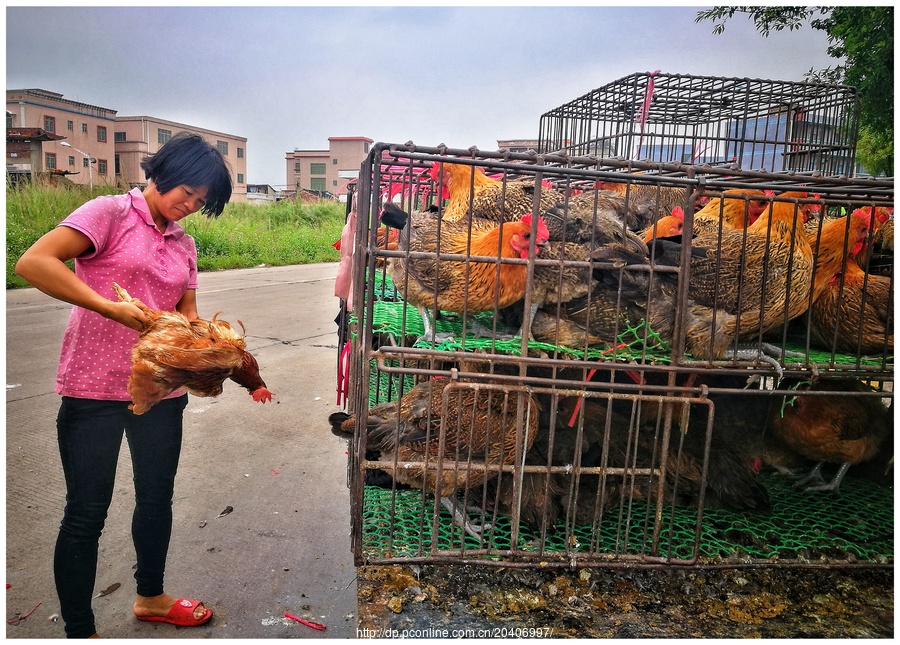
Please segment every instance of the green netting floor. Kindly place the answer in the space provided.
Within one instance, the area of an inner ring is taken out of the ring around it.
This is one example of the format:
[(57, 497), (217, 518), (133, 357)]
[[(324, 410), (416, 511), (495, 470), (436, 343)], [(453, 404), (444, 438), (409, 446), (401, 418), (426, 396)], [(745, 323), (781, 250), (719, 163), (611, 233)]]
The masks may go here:
[[(614, 361), (631, 360), (660, 363), (671, 363), (669, 346), (651, 330), (644, 331), (644, 322), (634, 328), (623, 331), (618, 337), (619, 347), (611, 349), (589, 347), (577, 349), (529, 340), (528, 347), (541, 350), (561, 358)], [(398, 339), (403, 336), (420, 337), (424, 334), (424, 328), (418, 310), (402, 301), (389, 277), (378, 274), (375, 280), (375, 301), (371, 303), (373, 319), (372, 329), (373, 333), (393, 334)], [(499, 340), (463, 335), (461, 322), (451, 313), (449, 318), (438, 319), (435, 323), (436, 332), (452, 332), (457, 339), (438, 344), (433, 348), (446, 351), (483, 349), (514, 355), (521, 355), (521, 339)], [(893, 367), (893, 357), (858, 357), (854, 355), (836, 354), (809, 348), (809, 361), (816, 364), (858, 365), (872, 367)], [(471, 316), (490, 330), (493, 324), (493, 314), (489, 313)], [(787, 350), (805, 354), (805, 347), (790, 341), (784, 345)], [(420, 341), (422, 348), (431, 348), (431, 344)], [(649, 338), (645, 347), (645, 334)]]
[[(793, 490), (789, 479), (773, 475), (762, 475), (773, 505), (770, 514), (740, 513), (720, 509), (704, 510), (698, 554), (702, 561), (732, 561), (744, 559), (779, 561), (851, 560), (878, 563), (893, 562), (893, 490), (864, 480), (848, 477), (842, 482), (840, 498), (828, 493), (804, 493)], [(433, 499), (416, 490), (392, 490), (366, 486), (364, 493), (362, 520), (363, 551), (368, 560), (428, 556), (432, 551)], [(653, 519), (644, 502), (632, 502), (629, 522), (620, 519), (619, 507), (607, 511), (597, 532), (589, 526), (573, 526), (568, 534), (562, 524), (549, 531), (542, 551), (549, 556), (570, 552), (605, 556), (650, 554)], [(509, 518), (499, 515), (482, 543), (461, 531), (441, 506), (435, 549), (468, 557), (466, 550), (506, 551), (512, 548)], [(661, 525), (658, 556), (684, 560), (694, 556), (697, 508), (666, 506)], [(516, 550), (541, 552), (540, 536), (522, 524)], [(489, 554), (481, 559), (498, 559)]]

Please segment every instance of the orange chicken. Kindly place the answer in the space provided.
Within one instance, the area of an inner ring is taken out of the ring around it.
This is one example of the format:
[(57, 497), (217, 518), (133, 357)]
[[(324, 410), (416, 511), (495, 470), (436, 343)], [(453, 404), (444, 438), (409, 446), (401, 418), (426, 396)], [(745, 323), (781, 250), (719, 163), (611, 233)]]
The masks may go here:
[(197, 396), (214, 397), (222, 393), (224, 380), (230, 379), (247, 389), (255, 401), (263, 403), (271, 400), (273, 396), (260, 376), (258, 362), (246, 349), (244, 338), (225, 321), (217, 319), (218, 313), (210, 320), (199, 319), (189, 320), (182, 313), (149, 309), (139, 300), (130, 296), (125, 289), (114, 283), (113, 287), (120, 300), (131, 302), (140, 308), (149, 320), (133, 350), (133, 365), (127, 388), (133, 403), (128, 407), (137, 415), (142, 414), (175, 390), (182, 388)]
[[(528, 265), (492, 261), (438, 258), (437, 254), (453, 254), (499, 258), (529, 258), (533, 223), (530, 213), (517, 221), (499, 224), (477, 220), (468, 221), (445, 222), (425, 214), (413, 213), (400, 236), (400, 250), (433, 254), (429, 256), (394, 258), (388, 263), (388, 271), (395, 285), (406, 301), (418, 308), (422, 316), (426, 339), (436, 338), (427, 310), (472, 314), (507, 307), (525, 296)], [(536, 222), (535, 254), (548, 239), (547, 226), (540, 216)], [(385, 209), (400, 209), (394, 205), (387, 203)]]

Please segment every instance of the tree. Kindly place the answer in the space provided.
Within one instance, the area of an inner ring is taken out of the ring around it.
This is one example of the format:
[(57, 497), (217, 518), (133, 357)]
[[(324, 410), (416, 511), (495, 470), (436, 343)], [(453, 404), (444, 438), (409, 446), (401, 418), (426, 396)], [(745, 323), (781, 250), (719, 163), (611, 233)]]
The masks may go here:
[(846, 6), (824, 7), (762, 7), (734, 6), (716, 8), (698, 12), (696, 22), (711, 20), (715, 22), (713, 33), (718, 35), (724, 31), (726, 21), (739, 13), (747, 14), (754, 22), (758, 32), (765, 37), (773, 31), (800, 29), (807, 21), (813, 29), (825, 31), (829, 42), (827, 52), (830, 57), (844, 60), (841, 64), (821, 70), (810, 70), (806, 75), (806, 80), (812, 82), (842, 83), (857, 88), (861, 106), (857, 149), (859, 162), (871, 173), (893, 175), (893, 6), (854, 7)]

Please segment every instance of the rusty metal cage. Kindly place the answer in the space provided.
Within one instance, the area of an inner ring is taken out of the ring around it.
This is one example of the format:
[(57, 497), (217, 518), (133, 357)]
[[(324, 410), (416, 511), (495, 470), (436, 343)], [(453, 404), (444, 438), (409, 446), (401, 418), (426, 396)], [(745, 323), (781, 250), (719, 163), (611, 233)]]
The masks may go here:
[(854, 175), (859, 103), (856, 90), (848, 86), (742, 78), (710, 77), (653, 72), (636, 73), (596, 89), (541, 115), (538, 151), (665, 162), (729, 165), (747, 170), (818, 172), (828, 175)]
[[(354, 555), (357, 565), (408, 562), (495, 564), (505, 566), (711, 567), (772, 566), (878, 567), (893, 564), (892, 417), (893, 352), (892, 301), (882, 302), (888, 326), (864, 335), (862, 313), (843, 304), (860, 300), (846, 269), (825, 276), (826, 244), (845, 259), (859, 240), (869, 252), (853, 255), (870, 282), (893, 288), (893, 260), (876, 252), (878, 232), (892, 225), (893, 181), (746, 171), (733, 168), (572, 156), (378, 143), (363, 165), (354, 207), (357, 215), (348, 347), (347, 412), (335, 434), (350, 437), (348, 466)], [(840, 494), (798, 491), (780, 471), (810, 460), (776, 442), (771, 427), (801, 398), (817, 407), (861, 405), (869, 428), (880, 428), (865, 462), (853, 466), (840, 484)], [(726, 236), (740, 251), (741, 286), (703, 308), (695, 288), (702, 273), (726, 275)], [(486, 213), (497, 206), (497, 229), (513, 221), (531, 242), (514, 258), (502, 253), (503, 232), (490, 238), (470, 215)], [(442, 309), (441, 302), (415, 295), (416, 283), (438, 291), (447, 277), (439, 267), (455, 272), (458, 304), (433, 317), (432, 335), (418, 309)], [(718, 218), (719, 263), (702, 268), (695, 260), (708, 247), (695, 246), (691, 235), (703, 225), (700, 212)], [(737, 191), (738, 211), (748, 216), (756, 205), (766, 210), (769, 225), (726, 231), (723, 198)], [(646, 242), (675, 205), (684, 210), (682, 237)], [(810, 312), (825, 284), (831, 289), (837, 321), (823, 327)], [(765, 313), (777, 309), (767, 322), (726, 322), (731, 307)], [(520, 300), (501, 308), (500, 293), (524, 273)], [(383, 226), (386, 210), (396, 207), (410, 217), (400, 229)], [(428, 251), (409, 240), (428, 228), (441, 243)], [(461, 191), (466, 217), (457, 223), (444, 220)], [(863, 236), (846, 225), (855, 210), (868, 217)], [(775, 257), (779, 234), (790, 240), (786, 265)], [(751, 295), (750, 274), (761, 274), (759, 303)], [(793, 226), (774, 224), (776, 210), (791, 213)], [(613, 228), (599, 226), (612, 208), (620, 215)], [(710, 327), (698, 342), (696, 321), (706, 316)], [(795, 253), (801, 237), (808, 242), (808, 262)], [(746, 252), (753, 234), (760, 254)], [(544, 223), (550, 240), (541, 248)], [(475, 291), (493, 290), (487, 301)]]

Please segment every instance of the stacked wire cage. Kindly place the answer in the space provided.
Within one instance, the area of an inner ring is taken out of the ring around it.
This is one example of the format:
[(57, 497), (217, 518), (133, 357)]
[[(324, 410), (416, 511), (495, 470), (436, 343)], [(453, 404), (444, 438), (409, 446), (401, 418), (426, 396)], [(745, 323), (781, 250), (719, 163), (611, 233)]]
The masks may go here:
[[(564, 151), (519, 153), (378, 143), (363, 164), (354, 207), (357, 217), (349, 330), (348, 430), (353, 554), (358, 565), (406, 562), (493, 564), (508, 567), (662, 567), (771, 566), (884, 567), (893, 565), (892, 418), (893, 351), (892, 300), (878, 304), (885, 326), (873, 332), (862, 321), (876, 300), (871, 283), (893, 288), (893, 262), (884, 232), (892, 228), (893, 181), (816, 172), (774, 172), (728, 164), (625, 159)], [(817, 460), (786, 445), (775, 429), (784, 418), (809, 410), (852, 410), (865, 427), (853, 465), (827, 464), (820, 474), (839, 483), (839, 490), (809, 490), (784, 473), (812, 467)], [(726, 201), (735, 199), (745, 217), (765, 211), (764, 224), (723, 233)], [(503, 226), (518, 224), (520, 253), (503, 253)], [(662, 229), (675, 206), (684, 211), (677, 237)], [(834, 254), (859, 266), (863, 282), (834, 266)], [(524, 277), (518, 300), (505, 307), (513, 273)], [(462, 291), (448, 311), (435, 294), (450, 288)], [(736, 291), (718, 283), (729, 271), (741, 277)], [(728, 265), (726, 237), (741, 256), (737, 267)], [(464, 217), (453, 224), (450, 215), (462, 192)], [(703, 233), (710, 213), (720, 219), (717, 233)], [(697, 293), (704, 272), (715, 295)], [(494, 238), (479, 217), (496, 217)], [(788, 213), (791, 225), (773, 223), (775, 212)], [(697, 260), (721, 245), (708, 267)], [(775, 262), (778, 249), (789, 258), (786, 265)], [(831, 304), (813, 306), (826, 291)], [(864, 215), (868, 225), (849, 224)], [(388, 212), (409, 218), (398, 223)]]
[(854, 87), (815, 83), (644, 72), (621, 78), (545, 113), (540, 119), (539, 151), (703, 165), (727, 165), (771, 172), (803, 172), (852, 176), (854, 172), (859, 103)]

